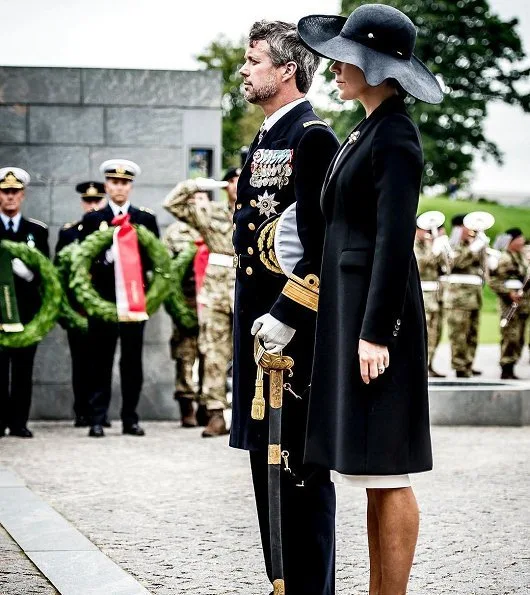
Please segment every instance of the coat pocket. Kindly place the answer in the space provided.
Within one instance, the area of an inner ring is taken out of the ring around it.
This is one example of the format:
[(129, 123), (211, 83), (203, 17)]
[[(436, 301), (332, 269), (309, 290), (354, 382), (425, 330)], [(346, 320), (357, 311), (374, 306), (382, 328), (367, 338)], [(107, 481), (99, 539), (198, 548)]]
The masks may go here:
[(355, 250), (343, 250), (339, 259), (339, 267), (343, 270), (351, 270), (368, 266), (371, 262), (371, 252), (367, 249), (359, 249)]

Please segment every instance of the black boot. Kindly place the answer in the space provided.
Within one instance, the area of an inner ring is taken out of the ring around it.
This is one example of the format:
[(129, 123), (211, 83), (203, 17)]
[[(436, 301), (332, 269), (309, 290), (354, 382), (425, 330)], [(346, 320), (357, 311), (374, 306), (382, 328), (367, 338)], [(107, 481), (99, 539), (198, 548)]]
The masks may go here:
[(519, 378), (515, 375), (514, 370), (514, 364), (512, 363), (510, 364), (506, 364), (502, 366), (501, 379), (511, 379), (518, 380)]
[(193, 400), (190, 398), (180, 396), (175, 399), (178, 401), (180, 407), (181, 419), (181, 427), (188, 428), (197, 427), (197, 421), (193, 404)]

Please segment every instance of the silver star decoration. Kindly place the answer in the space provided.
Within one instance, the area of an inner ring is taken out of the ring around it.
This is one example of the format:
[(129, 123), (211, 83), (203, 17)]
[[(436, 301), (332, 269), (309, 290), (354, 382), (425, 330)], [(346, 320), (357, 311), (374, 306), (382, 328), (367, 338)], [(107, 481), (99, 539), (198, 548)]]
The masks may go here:
[(360, 131), (356, 131), (351, 134), (350, 135), (348, 141), (349, 144), (353, 144), (356, 142), (360, 135)]
[(265, 215), (267, 218), (274, 214), (277, 214), (275, 207), (280, 204), (279, 202), (274, 200), (275, 193), (269, 195), (266, 189), (263, 195), (258, 195), (258, 202), (257, 206), (259, 210), (259, 215)]

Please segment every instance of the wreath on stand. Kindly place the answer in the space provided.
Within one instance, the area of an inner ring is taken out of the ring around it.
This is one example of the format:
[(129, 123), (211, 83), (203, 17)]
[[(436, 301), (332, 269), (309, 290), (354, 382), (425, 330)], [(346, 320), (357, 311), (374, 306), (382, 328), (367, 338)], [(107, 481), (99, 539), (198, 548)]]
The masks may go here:
[(24, 325), (24, 331), (13, 333), (0, 332), (0, 346), (8, 348), (20, 348), (29, 346), (41, 341), (54, 326), (59, 315), (63, 298), (63, 292), (57, 271), (52, 262), (37, 249), (22, 243), (5, 240), (1, 240), (1, 246), (9, 252), (13, 258), (18, 258), (29, 268), (36, 272), (40, 277), (40, 284), (39, 289), (42, 299), (41, 306), (32, 320)]
[[(97, 231), (89, 235), (71, 254), (71, 273), (69, 286), (73, 291), (77, 301), (85, 310), (89, 316), (99, 318), (105, 321), (115, 323), (119, 322), (115, 303), (104, 299), (93, 286), (90, 271), (93, 262), (100, 253), (111, 245), (115, 228), (111, 226), (107, 229)], [(153, 272), (146, 295), (146, 310), (149, 315), (154, 313), (167, 297), (170, 291), (170, 259), (167, 249), (155, 235), (142, 225), (134, 225), (136, 230), (139, 243), (145, 250), (153, 265)]]
[(88, 331), (88, 319), (82, 314), (77, 311), (72, 305), (68, 295), (69, 289), (69, 281), (71, 276), (73, 255), (79, 248), (79, 244), (76, 241), (62, 248), (57, 255), (55, 264), (63, 289), (63, 296), (58, 323), (65, 329), (72, 330), (76, 330), (84, 333)]
[(171, 292), (164, 303), (165, 308), (167, 312), (171, 317), (175, 325), (184, 327), (188, 330), (194, 330), (198, 325), (198, 320), (196, 311), (188, 305), (182, 289), (182, 283), (187, 271), (197, 252), (197, 248), (192, 242), (188, 247), (180, 252), (176, 258), (172, 259), (171, 264)]

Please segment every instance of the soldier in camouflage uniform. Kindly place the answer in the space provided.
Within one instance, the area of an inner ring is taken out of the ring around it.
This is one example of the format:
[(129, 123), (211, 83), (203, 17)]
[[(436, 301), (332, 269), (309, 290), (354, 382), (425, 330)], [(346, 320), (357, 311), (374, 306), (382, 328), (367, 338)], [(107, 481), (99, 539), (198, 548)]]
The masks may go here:
[(202, 436), (209, 437), (222, 435), (227, 433), (223, 412), (228, 406), (226, 395), (227, 368), (232, 356), (232, 332), (235, 273), (233, 266), (232, 222), (234, 203), (229, 194), (229, 202), (197, 202), (193, 196), (198, 192), (228, 186), (228, 182), (216, 182), (212, 180), (196, 179), (179, 183), (167, 196), (163, 206), (176, 217), (187, 222), (201, 234), (210, 252), (204, 283), (199, 299), (202, 308), (200, 338), (201, 349), (204, 353), (203, 399), (207, 407), (209, 420)]
[[(175, 369), (176, 375), (174, 396), (180, 407), (182, 427), (196, 427), (197, 423), (193, 402), (196, 398), (196, 391), (193, 384), (193, 367), (196, 360), (199, 356), (198, 345), (198, 330), (189, 330), (174, 323), (173, 328), (173, 334), (170, 340), (171, 357), (175, 360)], [(188, 247), (190, 243), (195, 243), (201, 240), (200, 234), (185, 222), (178, 220), (168, 227), (163, 237), (163, 241), (170, 251), (173, 258)], [(189, 307), (196, 309), (197, 305), (195, 279), (193, 271), (193, 264), (192, 262), (183, 280), (183, 292)]]
[[(429, 376), (441, 378), (445, 376), (437, 372), (432, 368), (433, 357), (441, 339), (443, 323), (443, 291), (440, 279), (440, 275), (449, 273), (450, 263), (442, 250), (432, 244), (436, 241), (429, 232), (418, 227), (416, 231), (414, 250), (419, 270), (425, 309), (428, 334), (428, 366)], [(444, 229), (440, 226), (439, 233), (444, 234)]]
[(501, 327), (501, 354), (500, 363), (502, 370), (501, 379), (517, 379), (514, 373), (514, 366), (520, 358), (525, 341), (526, 324), (530, 314), (530, 295), (522, 291), (524, 283), (529, 273), (529, 263), (523, 252), (525, 244), (525, 239), (520, 228), (511, 228), (505, 232), (511, 238), (506, 250), (501, 255), (497, 268), (491, 272), (490, 285), (499, 297), (501, 320), (513, 302), (518, 304), (515, 314), (505, 327)]
[(485, 277), (486, 250), (487, 242), (482, 234), (474, 235), (474, 232), (466, 228), (463, 223), (464, 215), (457, 215), (452, 220), (453, 230), (451, 238), (454, 255), (451, 275), (446, 276), (447, 283), (444, 298), (444, 303), (448, 313), (447, 319), (449, 330), (449, 339), (451, 346), (451, 363), (457, 377), (468, 378), (480, 374), (472, 368), (478, 342), (478, 333), (480, 318), (480, 311), (482, 304), (482, 289)]

